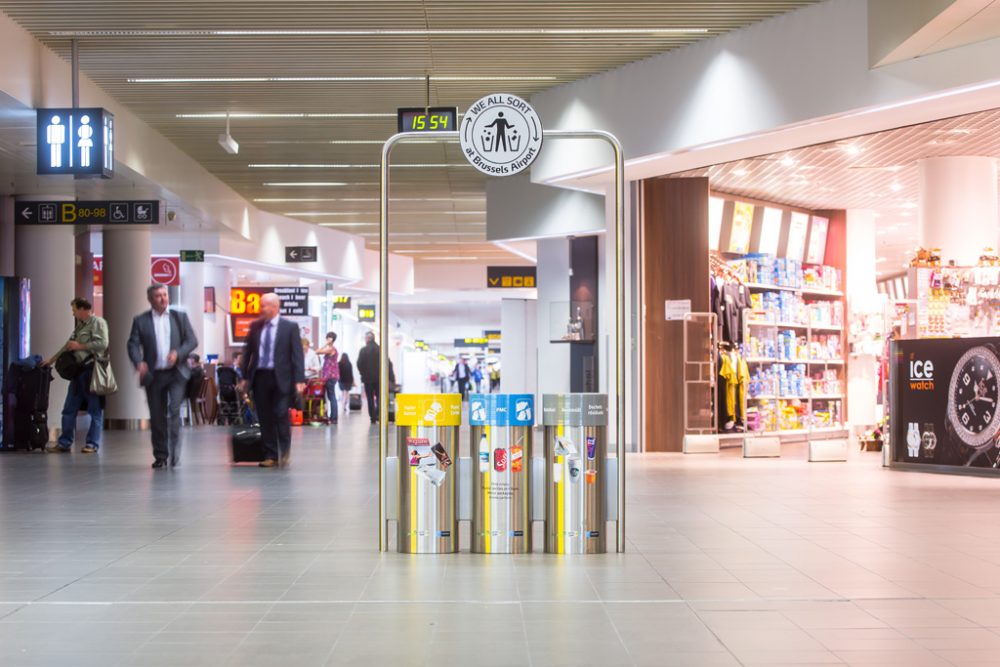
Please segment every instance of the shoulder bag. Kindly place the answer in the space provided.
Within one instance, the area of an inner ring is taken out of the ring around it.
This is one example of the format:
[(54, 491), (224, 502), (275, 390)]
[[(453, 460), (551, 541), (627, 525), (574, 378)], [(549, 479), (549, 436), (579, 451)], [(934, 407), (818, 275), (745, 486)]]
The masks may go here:
[(94, 362), (93, 371), (91, 376), (89, 389), (90, 393), (99, 396), (105, 396), (113, 394), (119, 389), (112, 368), (109, 356), (100, 356), (94, 355)]

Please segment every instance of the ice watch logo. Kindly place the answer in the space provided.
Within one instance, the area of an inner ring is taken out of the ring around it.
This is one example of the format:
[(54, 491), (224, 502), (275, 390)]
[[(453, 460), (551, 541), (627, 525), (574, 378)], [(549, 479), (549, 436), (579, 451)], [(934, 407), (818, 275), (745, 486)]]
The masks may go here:
[(910, 359), (909, 366), (910, 389), (916, 391), (933, 391), (935, 387), (934, 378), (934, 365), (932, 361)]

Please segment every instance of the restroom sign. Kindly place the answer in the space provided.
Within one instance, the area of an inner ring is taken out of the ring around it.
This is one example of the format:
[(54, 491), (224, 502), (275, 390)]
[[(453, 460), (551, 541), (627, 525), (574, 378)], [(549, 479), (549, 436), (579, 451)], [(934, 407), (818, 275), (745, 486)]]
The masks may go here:
[(39, 109), (36, 114), (37, 136), (37, 175), (67, 174), (93, 177), (112, 178), (114, 169), (115, 145), (114, 115), (102, 108), (62, 108), (58, 109)]
[(516, 95), (497, 93), (481, 98), (468, 108), (463, 119), (460, 134), (461, 148), (469, 162), (482, 173), (497, 176), (510, 176), (525, 170), (534, 162), (541, 150), (543, 139), (542, 126), (536, 112), (530, 104)]

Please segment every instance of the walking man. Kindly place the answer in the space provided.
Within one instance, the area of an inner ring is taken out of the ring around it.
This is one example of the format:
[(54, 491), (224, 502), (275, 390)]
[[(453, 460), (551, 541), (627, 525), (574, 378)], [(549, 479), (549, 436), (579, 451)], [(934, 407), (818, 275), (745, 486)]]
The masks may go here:
[(375, 341), (374, 332), (368, 331), (365, 335), (365, 345), (359, 352), (357, 359), (357, 366), (366, 397), (367, 407), (371, 423), (377, 423), (379, 416), (379, 408), (377, 404), (379, 393), (380, 365), (380, 347)]
[(151, 309), (134, 317), (127, 345), (129, 357), (139, 374), (141, 386), (145, 387), (149, 406), (154, 462), (152, 468), (176, 467), (179, 463), (181, 447), (180, 432), (180, 408), (186, 394), (187, 383), (192, 373), (187, 358), (199, 344), (187, 314), (169, 308), (169, 296), (166, 286), (155, 284), (146, 289)]
[(269, 293), (261, 298), (261, 317), (251, 325), (241, 362), (242, 380), (239, 387), (245, 391), (248, 386), (252, 389), (254, 402), (258, 412), (265, 458), (259, 465), (266, 468), (289, 465), (291, 431), (288, 411), (295, 397), (305, 390), (304, 354), (299, 327), (295, 322), (280, 317), (280, 299), (277, 294)]

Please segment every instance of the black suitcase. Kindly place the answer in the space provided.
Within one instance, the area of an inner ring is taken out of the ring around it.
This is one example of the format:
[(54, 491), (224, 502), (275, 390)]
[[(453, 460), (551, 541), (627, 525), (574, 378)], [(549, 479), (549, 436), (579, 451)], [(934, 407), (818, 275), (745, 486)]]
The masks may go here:
[(44, 367), (31, 367), (15, 363), (10, 366), (6, 380), (3, 395), (6, 419), (3, 427), (2, 441), (4, 449), (25, 449), (29, 450), (45, 447), (48, 441), (48, 423), (47, 414), (49, 399), (49, 390), (52, 379), (51, 369)]
[(360, 411), (362, 404), (361, 395), (358, 393), (351, 393), (349, 396), (349, 407), (350, 411)]
[(233, 429), (231, 436), (232, 459), (234, 463), (244, 463), (249, 462), (258, 463), (264, 460), (264, 453), (260, 425), (242, 425)]

